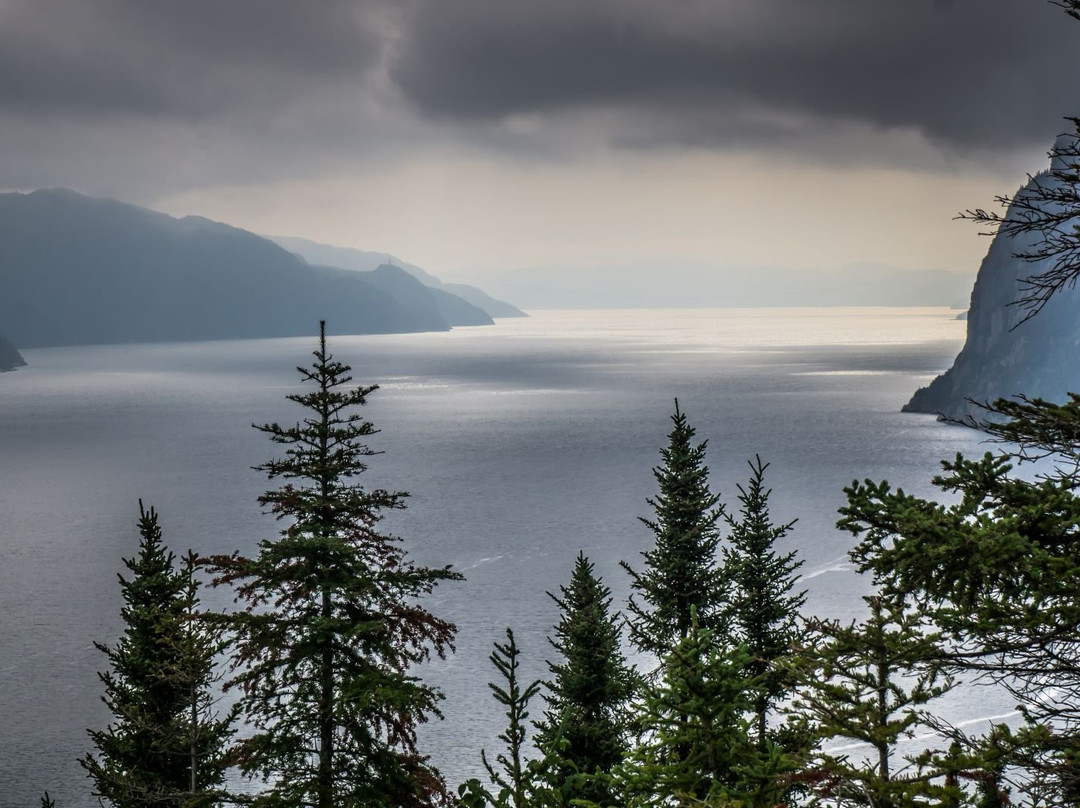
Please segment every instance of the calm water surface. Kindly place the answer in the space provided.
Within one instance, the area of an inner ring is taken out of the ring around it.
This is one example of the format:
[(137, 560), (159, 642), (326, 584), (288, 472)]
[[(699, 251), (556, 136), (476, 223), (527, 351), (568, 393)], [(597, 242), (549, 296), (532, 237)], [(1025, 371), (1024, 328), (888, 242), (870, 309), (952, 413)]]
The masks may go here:
[[(926, 495), (939, 459), (986, 450), (977, 433), (898, 411), (913, 391), (950, 363), (963, 341), (965, 324), (947, 309), (793, 309), (789, 310), (562, 311), (442, 334), (332, 338), (331, 348), (360, 381), (381, 384), (366, 413), (380, 429), (367, 484), (411, 491), (410, 508), (390, 521), (420, 562), (454, 565), (468, 581), (440, 588), (428, 606), (459, 626), (458, 654), (426, 673), (446, 690), (445, 719), (425, 730), (424, 744), (453, 784), (479, 771), (479, 747), (495, 748), (503, 717), (487, 692), (490, 644), (513, 626), (533, 675), (542, 675), (555, 608), (545, 593), (565, 582), (576, 553), (584, 549), (621, 602), (628, 589), (618, 561), (636, 563), (652, 537), (640, 523), (675, 397), (708, 444), (713, 483), (729, 503), (755, 452), (768, 462), (776, 519), (800, 519), (788, 545), (803, 557), (809, 610), (824, 616), (851, 617), (868, 587), (845, 564), (852, 537), (833, 528), (844, 485), (856, 478), (883, 478)], [(314, 339), (270, 340), (27, 350), (28, 368), (0, 376), (0, 805), (32, 805), (45, 788), (65, 807), (95, 804), (76, 758), (89, 749), (85, 730), (107, 722), (95, 673), (104, 663), (91, 641), (113, 642), (121, 628), (116, 573), (137, 546), (138, 498), (158, 508), (169, 544), (178, 550), (249, 553), (278, 527), (255, 503), (267, 483), (249, 468), (273, 456), (273, 446), (249, 424), (297, 417), (285, 394), (296, 389), (295, 364), (307, 363)], [(980, 694), (953, 699), (952, 718), (976, 720), (1001, 706)]]

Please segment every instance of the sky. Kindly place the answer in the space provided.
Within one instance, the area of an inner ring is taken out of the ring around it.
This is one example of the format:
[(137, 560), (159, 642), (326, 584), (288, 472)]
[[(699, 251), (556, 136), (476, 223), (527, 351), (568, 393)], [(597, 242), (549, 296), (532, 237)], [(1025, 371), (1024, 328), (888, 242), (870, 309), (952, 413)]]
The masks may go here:
[(253, 230), (393, 253), (447, 278), (479, 267), (584, 266), (659, 259), (741, 267), (833, 268), (864, 261), (925, 270), (975, 269), (987, 246), (975, 227), (952, 220), (961, 209), (992, 206), (994, 194), (1014, 192), (1028, 172), (1040, 170), (1066, 115), (1080, 113), (1080, 24), (1044, 0), (361, 0), (0, 0), (0, 189), (19, 190), (60, 186), (143, 204), (175, 215), (200, 214)]

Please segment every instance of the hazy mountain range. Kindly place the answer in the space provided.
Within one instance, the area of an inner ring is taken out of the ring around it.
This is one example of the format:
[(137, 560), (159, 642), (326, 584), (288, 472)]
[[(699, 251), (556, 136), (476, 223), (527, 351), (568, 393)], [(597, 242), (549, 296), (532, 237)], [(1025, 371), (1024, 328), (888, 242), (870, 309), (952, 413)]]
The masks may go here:
[[(492, 324), (494, 317), (526, 316), (519, 309), (469, 284), (445, 283), (419, 267), (384, 253), (335, 247), (293, 237), (266, 237), (197, 216), (177, 218), (129, 204), (56, 189), (0, 195), (0, 333), (22, 348), (56, 345), (288, 336), (310, 334), (319, 319), (327, 319), (331, 333), (392, 333), (445, 330), (455, 326)], [(832, 272), (808, 272), (778, 269), (741, 270), (677, 263), (641, 263), (586, 268), (549, 267), (473, 273), (487, 290), (535, 308), (842, 305), (963, 305), (970, 288), (970, 276), (961, 272), (910, 272), (879, 265), (850, 267)]]
[(483, 310), (493, 317), (523, 317), (528, 316), (515, 306), (494, 298), (475, 286), (457, 283), (445, 283), (420, 267), (402, 260), (389, 254), (327, 245), (296, 237), (266, 236), (281, 246), (302, 257), (309, 263), (362, 271), (368, 271), (387, 264), (401, 268), (433, 290), (449, 293)]
[(581, 267), (549, 266), (510, 270), (490, 269), (463, 270), (455, 274), (497, 296), (511, 299), (525, 308), (783, 307), (793, 306), (964, 306), (970, 294), (973, 275), (968, 271), (913, 271), (881, 264), (858, 264), (834, 270), (795, 270), (780, 268), (746, 268), (718, 265), (696, 265), (678, 261), (653, 261)]
[(27, 193), (0, 194), (0, 332), (21, 348), (57, 345), (292, 336), (313, 333), (320, 319), (326, 319), (331, 333), (392, 333), (447, 330), (452, 326), (492, 324), (489, 313), (442, 288), (430, 288), (400, 267), (376, 264), (364, 271), (312, 264), (269, 240), (246, 231), (200, 217), (177, 218), (113, 200), (90, 198), (68, 190), (53, 189)]

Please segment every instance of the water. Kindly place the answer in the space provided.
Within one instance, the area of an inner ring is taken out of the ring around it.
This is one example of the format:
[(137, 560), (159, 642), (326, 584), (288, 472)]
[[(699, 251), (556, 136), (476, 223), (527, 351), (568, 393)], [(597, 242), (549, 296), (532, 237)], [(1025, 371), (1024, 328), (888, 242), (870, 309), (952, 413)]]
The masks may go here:
[[(844, 485), (856, 478), (884, 478), (926, 496), (939, 459), (985, 451), (978, 433), (898, 411), (911, 392), (949, 364), (962, 343), (965, 325), (946, 309), (744, 310), (538, 312), (533, 318), (438, 334), (330, 338), (332, 351), (363, 381), (380, 383), (366, 413), (380, 428), (368, 484), (411, 491), (410, 508), (390, 521), (419, 562), (454, 565), (468, 581), (441, 587), (427, 605), (459, 626), (458, 654), (427, 672), (445, 690), (444, 719), (424, 731), (425, 746), (453, 784), (478, 772), (480, 746), (495, 748), (503, 717), (487, 692), (490, 644), (513, 626), (532, 675), (542, 675), (556, 607), (545, 594), (566, 581), (577, 550), (585, 550), (620, 602), (628, 591), (619, 560), (636, 563), (652, 537), (640, 523), (675, 397), (708, 444), (714, 486), (730, 501), (755, 452), (769, 463), (776, 520), (800, 519), (789, 541), (803, 559), (811, 612), (845, 618), (858, 612), (867, 585), (845, 566), (852, 537), (833, 528)], [(107, 722), (95, 673), (104, 663), (91, 641), (112, 642), (120, 631), (117, 571), (136, 546), (137, 499), (156, 506), (172, 548), (251, 553), (260, 539), (276, 534), (274, 519), (261, 514), (255, 498), (268, 484), (249, 468), (273, 456), (273, 447), (250, 423), (293, 420), (296, 407), (283, 399), (297, 384), (294, 365), (307, 363), (314, 339), (272, 340), (27, 350), (30, 366), (0, 379), (0, 805), (32, 805), (45, 788), (64, 806), (92, 805), (88, 783), (74, 759), (90, 749), (84, 730)], [(949, 706), (957, 721), (1002, 711), (971, 695)]]

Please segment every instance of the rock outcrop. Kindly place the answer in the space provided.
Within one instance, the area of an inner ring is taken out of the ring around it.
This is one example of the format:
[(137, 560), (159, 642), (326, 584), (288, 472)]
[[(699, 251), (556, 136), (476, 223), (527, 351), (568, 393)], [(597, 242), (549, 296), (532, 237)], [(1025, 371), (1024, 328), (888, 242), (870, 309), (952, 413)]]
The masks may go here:
[(25, 361), (16, 348), (9, 342), (0, 335), (0, 372), (11, 370), (26, 365)]
[[(937, 413), (956, 418), (981, 412), (971, 401), (984, 402), (1021, 395), (1062, 401), (1068, 391), (1080, 391), (1080, 289), (1067, 287), (1056, 293), (1038, 313), (1025, 320), (1029, 311), (1016, 304), (1023, 294), (1023, 280), (1051, 268), (1048, 260), (1032, 262), (1017, 258), (1015, 254), (1029, 252), (1043, 237), (1040, 233), (1027, 233), (1012, 238), (1000, 233), (994, 239), (982, 263), (971, 296), (965, 345), (950, 369), (926, 387), (918, 390), (903, 410), (911, 412)], [(1032, 177), (1016, 196), (1030, 192), (1037, 183), (1045, 187), (1056, 180), (1049, 171)], [(1058, 142), (1055, 153), (1063, 148), (1075, 149), (1075, 145)], [(1014, 206), (1006, 217), (1019, 216)]]

